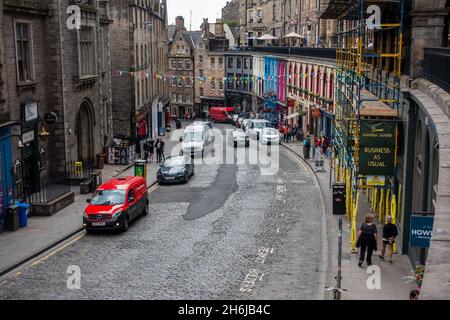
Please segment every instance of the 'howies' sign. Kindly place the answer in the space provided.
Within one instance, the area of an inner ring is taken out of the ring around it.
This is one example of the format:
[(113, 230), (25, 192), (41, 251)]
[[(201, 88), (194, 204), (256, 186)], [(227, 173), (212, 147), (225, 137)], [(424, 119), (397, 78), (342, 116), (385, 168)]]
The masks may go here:
[(411, 215), (410, 224), (410, 246), (415, 247), (428, 248), (429, 246), (432, 235), (433, 225), (434, 220), (432, 216)]
[(359, 173), (363, 175), (378, 176), (392, 176), (394, 169), (395, 147), (395, 138), (396, 122), (393, 121), (363, 120), (360, 123), (360, 137), (359, 160)]

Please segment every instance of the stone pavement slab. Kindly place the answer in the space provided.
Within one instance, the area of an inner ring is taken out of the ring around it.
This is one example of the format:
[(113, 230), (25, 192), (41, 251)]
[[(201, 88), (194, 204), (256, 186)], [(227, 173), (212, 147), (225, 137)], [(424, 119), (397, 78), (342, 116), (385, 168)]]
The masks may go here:
[[(383, 261), (378, 258), (379, 251), (374, 252), (372, 261), (374, 266), (378, 266), (381, 274), (381, 288), (370, 290), (367, 285), (367, 279), (372, 275), (367, 273), (367, 267), (364, 263), (362, 268), (358, 267), (359, 254), (350, 254), (350, 229), (349, 225), (350, 221), (344, 215), (343, 219), (342, 278), (342, 288), (348, 290), (341, 295), (341, 300), (398, 300), (409, 299), (409, 292), (415, 288), (414, 284), (409, 284), (402, 278), (412, 274), (412, 269), (407, 255), (395, 254), (393, 258), (394, 263), (391, 265)], [(327, 220), (329, 257), (329, 261), (327, 281), (327, 287), (334, 287), (336, 283), (335, 277), (337, 273), (338, 229), (338, 217), (333, 216), (331, 211), (332, 205), (332, 195), (330, 185), (330, 169), (327, 161), (325, 161), (325, 172), (316, 172), (326, 197), (326, 201), (328, 205)], [(364, 193), (362, 193), (358, 213), (358, 226), (362, 221), (365, 212), (370, 212), (370, 205)], [(282, 143), (303, 158), (303, 146), (301, 142)], [(308, 162), (314, 167), (311, 158)], [(331, 181), (334, 182), (334, 176)]]

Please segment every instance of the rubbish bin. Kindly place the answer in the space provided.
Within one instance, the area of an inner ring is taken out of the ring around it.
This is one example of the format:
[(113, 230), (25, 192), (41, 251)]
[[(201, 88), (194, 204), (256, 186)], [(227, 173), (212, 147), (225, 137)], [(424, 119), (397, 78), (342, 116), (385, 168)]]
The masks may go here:
[(96, 190), (102, 183), (102, 175), (101, 171), (98, 171), (91, 173), (91, 179), (92, 183), (91, 184), (92, 192)]
[(28, 213), (30, 205), (27, 203), (20, 203), (18, 204), (19, 210), (19, 226), (22, 227), (27, 227), (28, 215)]
[(104, 154), (97, 154), (97, 169), (102, 170), (104, 168), (104, 164), (106, 155)]
[(89, 194), (92, 188), (92, 182), (91, 178), (80, 183), (80, 194)]
[(334, 183), (332, 187), (333, 207), (333, 215), (345, 215), (346, 213), (346, 187), (345, 183)]
[(15, 205), (11, 205), (10, 207), (6, 208), (6, 219), (5, 224), (6, 230), (11, 231), (15, 231), (19, 229), (20, 228), (19, 219), (19, 207)]
[(135, 167), (134, 173), (135, 171), (135, 176), (138, 176), (143, 177), (146, 181), (147, 177), (147, 162), (144, 160), (137, 160), (136, 159), (134, 169)]

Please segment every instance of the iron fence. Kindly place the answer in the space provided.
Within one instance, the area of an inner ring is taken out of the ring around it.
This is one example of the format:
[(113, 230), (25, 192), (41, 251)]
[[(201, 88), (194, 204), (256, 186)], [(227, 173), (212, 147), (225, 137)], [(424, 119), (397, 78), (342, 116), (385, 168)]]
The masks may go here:
[(23, 181), (15, 185), (15, 200), (19, 201), (23, 201), (30, 204), (36, 204), (49, 203), (54, 200), (71, 191), (71, 187), (66, 182), (65, 176), (64, 175), (50, 178), (46, 177), (41, 178), (38, 182), (32, 183), (27, 182)]
[(89, 179), (91, 178), (91, 174), (95, 171), (95, 165), (96, 165), (94, 161), (67, 161), (65, 170), (66, 174), (66, 178), (70, 180), (75, 180), (79, 181)]
[(429, 80), (443, 89), (450, 93), (450, 48), (424, 48), (424, 75), (425, 79)]

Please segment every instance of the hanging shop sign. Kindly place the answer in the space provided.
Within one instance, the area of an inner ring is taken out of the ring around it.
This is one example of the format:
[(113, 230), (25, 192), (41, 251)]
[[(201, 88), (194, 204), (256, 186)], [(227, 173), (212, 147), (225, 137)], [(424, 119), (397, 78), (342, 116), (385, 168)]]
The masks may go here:
[(395, 146), (395, 136), (396, 122), (391, 121), (367, 120), (362, 120), (360, 123), (360, 137), (359, 160), (359, 173), (363, 175), (384, 176), (392, 176), (394, 172)]
[(25, 144), (34, 140), (35, 136), (34, 135), (34, 131), (30, 131), (25, 133), (22, 135), (22, 143)]
[(24, 118), (26, 122), (29, 122), (38, 119), (38, 109), (37, 102), (36, 102), (32, 101), (34, 102), (29, 102), (24, 105)]
[(434, 220), (435, 219), (431, 216), (411, 215), (410, 222), (410, 246), (414, 247), (427, 248), (429, 247), (432, 234)]
[(366, 176), (366, 185), (371, 186), (385, 186), (386, 182), (386, 177), (384, 176)]

